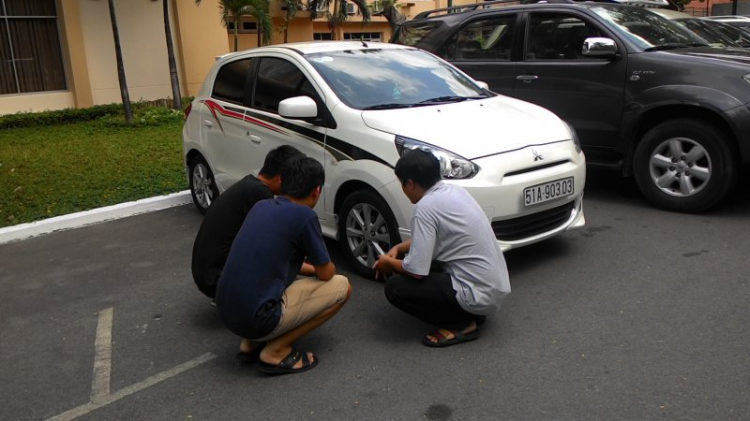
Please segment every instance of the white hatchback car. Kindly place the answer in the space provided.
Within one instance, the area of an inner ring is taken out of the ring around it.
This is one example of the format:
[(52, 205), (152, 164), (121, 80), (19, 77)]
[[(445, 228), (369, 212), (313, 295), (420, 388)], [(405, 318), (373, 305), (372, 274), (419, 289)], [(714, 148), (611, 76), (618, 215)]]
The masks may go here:
[(225, 55), (218, 58), (188, 111), (183, 131), (184, 156), (194, 203), (204, 213), (216, 196), (245, 175), (258, 173), (269, 150), (286, 143), (323, 163), (327, 177), (321, 199), (316, 208), (324, 235), (340, 240), (345, 256), (358, 272), (369, 275), (377, 256), (408, 236), (412, 208), (393, 172), (395, 164), (404, 150), (418, 147), (432, 151), (442, 162), (444, 179), (467, 189), (485, 211), (503, 250), (527, 245), (584, 225), (582, 198), (585, 181), (585, 160), (573, 130), (549, 110), (515, 99), (498, 95), (440, 58), (416, 48), (392, 44), (326, 41), (269, 46)]

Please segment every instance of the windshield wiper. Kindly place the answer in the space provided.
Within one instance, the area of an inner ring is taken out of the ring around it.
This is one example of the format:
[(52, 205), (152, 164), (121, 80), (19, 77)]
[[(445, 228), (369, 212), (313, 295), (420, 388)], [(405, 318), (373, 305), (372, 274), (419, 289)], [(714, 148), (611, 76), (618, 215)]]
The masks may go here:
[(390, 109), (409, 108), (414, 106), (414, 104), (404, 103), (387, 103), (385, 104), (380, 104), (369, 106), (362, 109), (365, 110), (383, 110)]
[(669, 43), (660, 45), (648, 48), (643, 51), (660, 51), (667, 50), (684, 48), (693, 47), (701, 47), (708, 46), (707, 44), (697, 43)]
[(457, 102), (461, 102), (470, 99), (476, 99), (477, 97), (453, 96), (442, 96), (434, 98), (428, 99), (419, 102), (416, 104), (429, 104), (438, 103)]

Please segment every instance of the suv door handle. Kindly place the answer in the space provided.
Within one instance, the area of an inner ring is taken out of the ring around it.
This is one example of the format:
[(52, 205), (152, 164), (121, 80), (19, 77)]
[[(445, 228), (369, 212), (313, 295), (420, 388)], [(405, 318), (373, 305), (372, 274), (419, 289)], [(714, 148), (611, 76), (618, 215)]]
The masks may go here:
[(251, 135), (249, 136), (251, 141), (258, 144), (261, 143), (261, 138), (259, 136), (253, 135)]
[(210, 128), (211, 126), (212, 128), (213, 124), (212, 122), (208, 120), (204, 120), (204, 125)]
[(534, 80), (538, 80), (538, 76), (534, 75), (520, 75), (516, 77), (517, 80), (521, 80), (525, 82), (523, 83), (529, 83)]

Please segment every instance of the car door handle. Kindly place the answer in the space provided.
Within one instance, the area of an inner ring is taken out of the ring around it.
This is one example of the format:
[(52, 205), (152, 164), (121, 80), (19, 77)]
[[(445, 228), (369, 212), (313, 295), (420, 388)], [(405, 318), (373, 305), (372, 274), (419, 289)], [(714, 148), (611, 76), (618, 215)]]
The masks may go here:
[(538, 80), (538, 76), (534, 75), (520, 75), (516, 77), (517, 80), (521, 80), (525, 82), (525, 83), (529, 83), (534, 80)]
[(211, 126), (212, 128), (213, 124), (212, 122), (208, 120), (204, 120), (204, 125), (210, 128)]
[(258, 144), (261, 142), (261, 138), (259, 136), (253, 135), (251, 135), (249, 136), (251, 141)]

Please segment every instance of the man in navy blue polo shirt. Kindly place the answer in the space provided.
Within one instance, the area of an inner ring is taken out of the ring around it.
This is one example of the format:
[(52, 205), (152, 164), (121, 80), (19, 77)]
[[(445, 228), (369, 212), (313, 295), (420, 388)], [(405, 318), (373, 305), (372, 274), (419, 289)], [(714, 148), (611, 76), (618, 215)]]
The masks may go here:
[[(312, 369), (319, 361), (312, 353), (299, 351), (292, 347), (294, 342), (324, 323), (341, 310), (352, 292), (347, 277), (335, 274), (336, 269), (327, 251), (317, 215), (313, 210), (319, 199), (325, 176), (323, 167), (318, 161), (307, 157), (296, 157), (286, 163), (281, 174), (281, 196), (257, 203), (249, 213), (233, 244), (218, 285), (216, 300), (221, 317), (230, 330), (241, 337), (240, 352), (247, 353), (265, 341), (265, 346), (260, 353), (260, 370), (270, 374), (296, 373)], [(297, 279), (298, 274), (305, 276)]]

